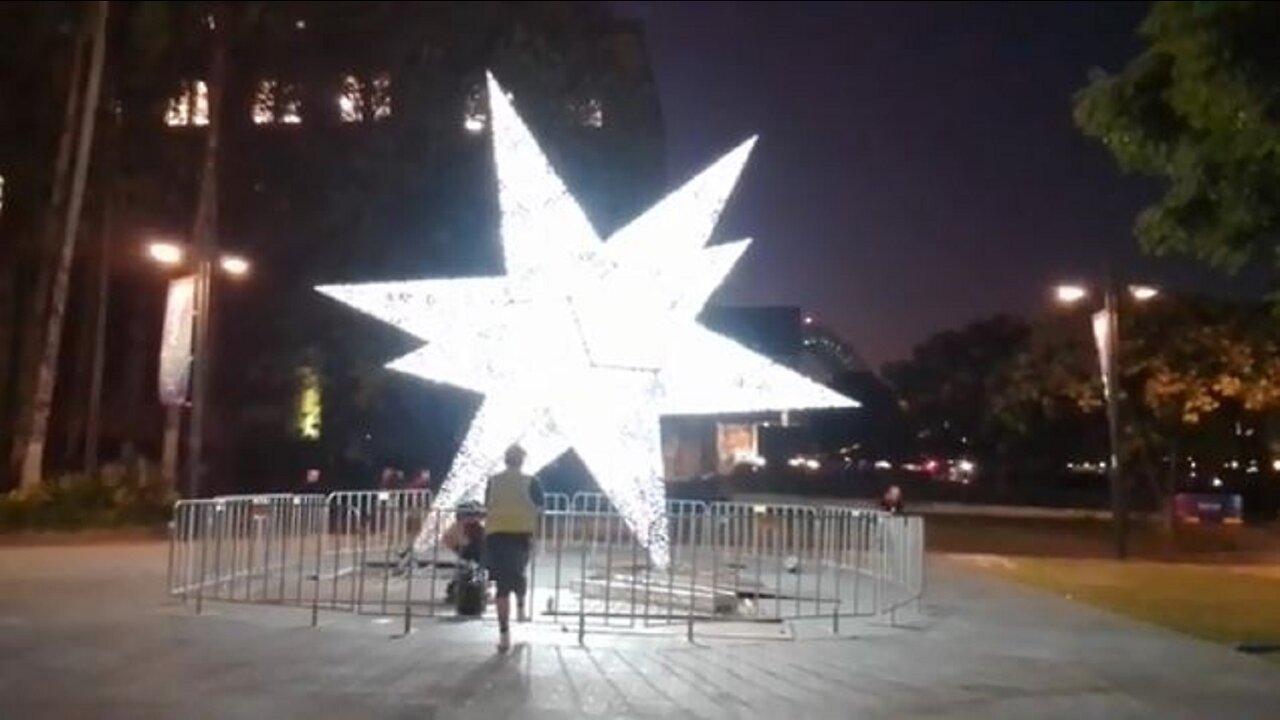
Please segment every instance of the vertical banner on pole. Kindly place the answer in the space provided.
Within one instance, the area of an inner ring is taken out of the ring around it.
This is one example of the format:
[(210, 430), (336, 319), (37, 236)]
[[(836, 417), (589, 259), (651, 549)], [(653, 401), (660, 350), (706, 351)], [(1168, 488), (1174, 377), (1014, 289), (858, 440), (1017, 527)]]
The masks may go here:
[(1114, 370), (1111, 366), (1112, 350), (1110, 345), (1114, 336), (1111, 330), (1111, 313), (1106, 310), (1102, 310), (1092, 314), (1092, 327), (1099, 355), (1101, 374), (1105, 397), (1112, 397), (1114, 379), (1113, 374)]
[(158, 379), (158, 390), (161, 403), (167, 406), (181, 406), (187, 399), (192, 353), (194, 300), (196, 276), (188, 276), (171, 281), (168, 290), (160, 349)]

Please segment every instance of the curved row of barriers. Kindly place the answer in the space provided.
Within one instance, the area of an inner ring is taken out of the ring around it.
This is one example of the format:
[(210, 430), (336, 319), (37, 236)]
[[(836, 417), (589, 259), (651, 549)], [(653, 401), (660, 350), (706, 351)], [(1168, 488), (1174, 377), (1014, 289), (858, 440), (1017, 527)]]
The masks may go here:
[[(655, 568), (608, 500), (600, 493), (548, 494), (535, 541), (527, 602), (535, 620), (576, 626), (580, 636), (590, 629), (685, 627), (691, 637), (696, 623), (723, 621), (776, 621), (809, 618), (829, 618), (836, 632), (842, 617), (880, 616), (919, 600), (924, 588), (924, 520), (846, 507), (668, 500), (671, 561), (666, 568)], [(209, 601), (284, 605), (308, 609), (314, 626), (323, 610), (403, 616), (406, 633), (416, 617), (454, 614), (445, 596), (458, 564), (440, 540), (451, 514), (432, 508), (428, 490), (338, 492), (327, 495), (271, 494), (180, 501), (175, 505), (168, 559), (168, 592), (201, 611)], [(424, 526), (429, 536), (414, 545)]]

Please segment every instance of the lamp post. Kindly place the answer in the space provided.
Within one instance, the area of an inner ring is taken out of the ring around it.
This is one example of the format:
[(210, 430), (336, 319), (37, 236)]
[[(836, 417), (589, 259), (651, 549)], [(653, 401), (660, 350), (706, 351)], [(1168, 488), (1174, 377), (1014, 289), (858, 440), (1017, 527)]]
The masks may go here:
[[(1119, 325), (1120, 292), (1116, 283), (1109, 278), (1103, 286), (1103, 308), (1092, 316), (1093, 332), (1099, 355), (1108, 429), (1109, 461), (1109, 481), (1115, 552), (1118, 559), (1126, 559), (1128, 552), (1129, 517), (1128, 506), (1128, 487), (1124, 480), (1121, 462), (1119, 377), (1118, 366), (1120, 336)], [(1091, 296), (1086, 285), (1070, 283), (1055, 285), (1054, 292), (1057, 302), (1066, 305), (1076, 305)], [(1157, 288), (1147, 285), (1127, 285), (1128, 294), (1135, 302), (1146, 302), (1160, 294)]]
[[(211, 289), (214, 263), (211, 258), (196, 258), (197, 271), (194, 281), (190, 322), (193, 328), (190, 351), (191, 379), (191, 418), (188, 439), (188, 476), (186, 496), (191, 498), (198, 497), (203, 435), (204, 414), (207, 404), (207, 372), (210, 354), (209, 347), (209, 327), (212, 317)], [(162, 453), (162, 475), (170, 482), (176, 482), (180, 428), (180, 403), (169, 401), (166, 405), (166, 420)], [(178, 267), (184, 265), (189, 254), (187, 247), (177, 242), (158, 241), (147, 244), (147, 254), (152, 261), (167, 267)], [(242, 256), (231, 254), (221, 254), (216, 257), (218, 268), (227, 275), (237, 278), (247, 276), (251, 267), (249, 261)]]

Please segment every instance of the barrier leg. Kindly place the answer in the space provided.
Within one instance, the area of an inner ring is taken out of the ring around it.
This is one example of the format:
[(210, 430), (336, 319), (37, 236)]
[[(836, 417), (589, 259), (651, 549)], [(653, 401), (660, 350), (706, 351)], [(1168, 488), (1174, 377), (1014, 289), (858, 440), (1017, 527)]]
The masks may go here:
[(586, 552), (584, 547), (581, 555), (580, 572), (580, 587), (579, 606), (578, 629), (578, 641), (579, 645), (584, 644), (585, 628), (585, 609), (586, 595), (585, 591), (586, 577)]
[(209, 508), (205, 507), (198, 515), (206, 521), (203, 524), (205, 527), (201, 537), (201, 551), (199, 575), (196, 598), (196, 615), (202, 614), (203, 604), (204, 589), (206, 574), (206, 561), (210, 519), (209, 514), (205, 511)]
[[(175, 547), (179, 533), (178, 529), (179, 519), (178, 513), (175, 513), (174, 518), (169, 524), (169, 544), (167, 561), (166, 584), (169, 596), (172, 596), (174, 587), (173, 578), (174, 577)], [(183, 591), (183, 598), (185, 603), (185, 591)]]
[(413, 578), (415, 569), (416, 561), (413, 557), (411, 548), (406, 580), (406, 591), (404, 605), (403, 633), (406, 637), (411, 633), (412, 625), (412, 596)]
[(318, 615), (320, 587), (322, 582), (321, 575), (324, 540), (326, 533), (317, 533), (315, 564), (315, 577), (311, 609), (311, 626), (315, 628), (318, 624)]

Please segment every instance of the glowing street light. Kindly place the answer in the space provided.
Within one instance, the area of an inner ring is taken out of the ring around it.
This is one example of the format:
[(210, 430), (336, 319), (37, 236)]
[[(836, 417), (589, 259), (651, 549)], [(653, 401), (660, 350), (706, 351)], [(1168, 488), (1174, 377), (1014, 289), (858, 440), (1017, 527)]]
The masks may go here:
[(1147, 285), (1129, 285), (1128, 290), (1131, 297), (1138, 302), (1145, 302), (1154, 298), (1159, 295), (1159, 290), (1155, 287)]
[(175, 243), (169, 242), (158, 241), (147, 244), (147, 254), (154, 261), (162, 265), (169, 266), (175, 266), (179, 264), (184, 260), (185, 252), (182, 246)]
[(249, 262), (243, 257), (235, 255), (225, 255), (220, 258), (220, 266), (222, 270), (230, 275), (239, 277), (245, 275), (249, 272), (250, 266)]
[[(1079, 284), (1070, 283), (1056, 285), (1053, 290), (1056, 302), (1066, 305), (1071, 305), (1086, 299), (1090, 294), (1088, 288)], [(1155, 298), (1161, 293), (1157, 287), (1143, 284), (1128, 285), (1127, 290), (1131, 298), (1138, 302), (1145, 302)]]
[(1082, 300), (1088, 296), (1088, 292), (1086, 288), (1077, 284), (1060, 284), (1054, 287), (1054, 294), (1055, 298), (1059, 303), (1066, 304), (1073, 304)]
[[(146, 245), (147, 256), (153, 261), (160, 265), (168, 267), (178, 267), (186, 262), (188, 253), (186, 246), (180, 243), (168, 241), (153, 241)], [(218, 264), (221, 270), (230, 276), (239, 277), (247, 275), (251, 268), (251, 263), (244, 256), (235, 254), (221, 254), (218, 259)]]

